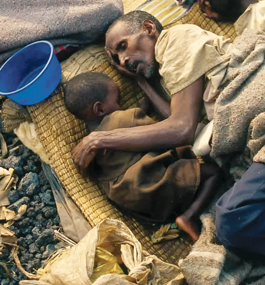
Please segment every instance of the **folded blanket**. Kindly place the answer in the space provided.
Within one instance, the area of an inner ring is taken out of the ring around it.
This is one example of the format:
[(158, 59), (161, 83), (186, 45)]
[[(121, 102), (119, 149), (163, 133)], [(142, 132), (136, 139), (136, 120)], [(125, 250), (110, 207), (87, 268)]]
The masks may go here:
[(247, 143), (248, 129), (253, 119), (259, 114), (265, 111), (265, 102), (264, 98), (265, 82), (265, 33), (252, 30), (245, 30), (245, 32), (235, 40), (224, 86), (215, 104), (212, 149), (211, 153), (212, 157), (217, 157), (229, 154), (235, 152), (243, 151)]
[(20, 48), (32, 42), (39, 40), (49, 40), (53, 45), (70, 44), (88, 44), (97, 40), (103, 35), (110, 24), (116, 19), (122, 15), (123, 11), (123, 5), (121, 0), (27, 0), (28, 1), (20, 0), (14, 1), (0, 0), (1, 11), (0, 12), (0, 45), (0, 67), (5, 60)]

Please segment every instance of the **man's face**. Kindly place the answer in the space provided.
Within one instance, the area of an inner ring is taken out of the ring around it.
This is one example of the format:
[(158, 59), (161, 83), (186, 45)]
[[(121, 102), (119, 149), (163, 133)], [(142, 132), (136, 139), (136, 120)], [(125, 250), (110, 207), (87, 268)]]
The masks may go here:
[(148, 78), (152, 76), (157, 68), (157, 64), (155, 60), (154, 50), (155, 46), (155, 40), (150, 35), (148, 31), (142, 28), (140, 32), (135, 34), (131, 34), (126, 28), (125, 24), (121, 22), (117, 22), (109, 32), (106, 38), (106, 49), (116, 64), (130, 72), (131, 74), (136, 76), (139, 74), (143, 75)]

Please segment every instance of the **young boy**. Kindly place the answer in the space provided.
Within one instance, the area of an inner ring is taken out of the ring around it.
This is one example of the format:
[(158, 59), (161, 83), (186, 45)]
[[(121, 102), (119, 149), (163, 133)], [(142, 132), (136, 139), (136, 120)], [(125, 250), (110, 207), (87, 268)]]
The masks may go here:
[[(218, 184), (219, 178), (219, 169), (215, 163), (205, 163), (200, 165), (190, 146), (185, 146), (168, 150), (151, 151), (147, 153), (140, 153), (114, 150), (98, 151), (95, 157), (93, 166), (95, 175), (99, 181), (110, 200), (122, 207), (150, 221), (163, 222), (174, 215), (176, 222), (180, 228), (189, 234), (195, 240), (199, 239), (200, 227), (199, 215), (210, 201)], [(101, 131), (145, 125), (156, 123), (139, 108), (122, 111), (118, 104), (119, 88), (107, 75), (99, 73), (84, 73), (73, 78), (66, 85), (64, 98), (67, 109), (78, 118), (85, 121), (91, 131), (95, 129)]]

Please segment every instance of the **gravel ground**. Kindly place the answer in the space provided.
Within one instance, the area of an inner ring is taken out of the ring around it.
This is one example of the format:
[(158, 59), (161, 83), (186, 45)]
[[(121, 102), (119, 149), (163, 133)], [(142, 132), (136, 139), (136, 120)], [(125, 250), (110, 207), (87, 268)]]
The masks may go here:
[[(0, 166), (7, 169), (12, 167), (19, 179), (17, 185), (17, 189), (11, 189), (8, 197), (11, 205), (8, 207), (12, 210), (17, 210), (20, 205), (27, 204), (27, 210), (20, 220), (16, 221), (9, 229), (13, 231), (18, 239), (19, 250), (18, 255), (22, 265), (27, 272), (34, 273), (39, 268), (51, 253), (62, 246), (62, 243), (54, 239), (52, 231), (60, 229), (60, 223), (50, 185), (44, 174), (39, 157), (19, 142), (20, 146), (5, 159), (0, 160)], [(11, 252), (11, 248), (5, 246), (0, 257), (0, 285), (14, 285), (19, 283), (19, 281), (27, 279), (18, 269), (15, 264)], [(12, 145), (16, 136), (12, 133), (2, 133), (9, 147)], [(9, 273), (9, 278), (3, 266), (4, 263), (6, 265)]]

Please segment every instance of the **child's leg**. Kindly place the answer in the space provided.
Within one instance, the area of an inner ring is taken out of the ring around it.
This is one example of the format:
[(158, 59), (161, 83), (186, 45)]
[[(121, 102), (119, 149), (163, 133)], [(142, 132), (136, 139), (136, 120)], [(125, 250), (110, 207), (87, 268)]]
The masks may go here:
[(176, 222), (179, 227), (180, 228), (191, 236), (193, 240), (197, 240), (199, 238), (201, 223), (199, 219), (199, 216), (211, 200), (216, 192), (216, 188), (217, 188), (220, 176), (220, 170), (216, 163), (206, 163), (201, 165), (201, 182), (193, 201), (189, 208), (180, 216), (176, 218)]

